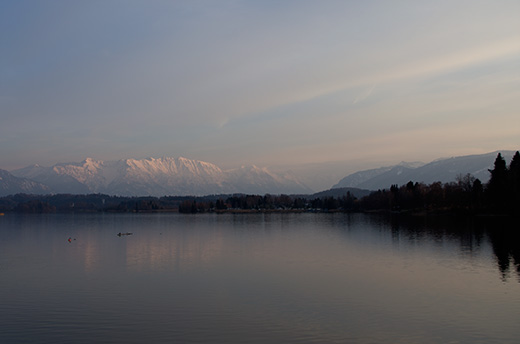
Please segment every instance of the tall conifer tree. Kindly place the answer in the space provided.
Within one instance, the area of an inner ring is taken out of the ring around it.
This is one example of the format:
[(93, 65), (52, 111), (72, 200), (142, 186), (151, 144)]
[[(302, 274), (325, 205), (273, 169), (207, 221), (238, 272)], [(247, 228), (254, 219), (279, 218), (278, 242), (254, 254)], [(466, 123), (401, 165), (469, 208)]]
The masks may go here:
[(520, 209), (520, 154), (518, 150), (514, 155), (511, 161), (509, 169), (509, 183), (510, 191), (512, 194), (512, 200), (514, 204), (515, 208)]
[(497, 156), (494, 163), (494, 170), (489, 170), (491, 174), (491, 177), (488, 184), (488, 193), (489, 199), (491, 206), (496, 207), (502, 207), (506, 205), (507, 199), (508, 171), (506, 163), (504, 159), (499, 152)]

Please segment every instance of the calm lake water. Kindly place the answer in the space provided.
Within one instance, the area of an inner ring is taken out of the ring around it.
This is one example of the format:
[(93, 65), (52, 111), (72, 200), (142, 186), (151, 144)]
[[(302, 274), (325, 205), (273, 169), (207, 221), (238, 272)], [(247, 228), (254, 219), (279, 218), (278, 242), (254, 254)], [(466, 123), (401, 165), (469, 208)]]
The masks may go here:
[[(239, 215), (123, 214), (17, 215), (0, 216), (0, 343), (422, 343), (518, 343), (520, 339), (520, 290), (518, 237), (509, 236), (511, 225), (495, 220), (460, 221), (431, 219), (393, 220), (359, 214), (243, 214)], [(133, 235), (118, 236), (119, 231)]]

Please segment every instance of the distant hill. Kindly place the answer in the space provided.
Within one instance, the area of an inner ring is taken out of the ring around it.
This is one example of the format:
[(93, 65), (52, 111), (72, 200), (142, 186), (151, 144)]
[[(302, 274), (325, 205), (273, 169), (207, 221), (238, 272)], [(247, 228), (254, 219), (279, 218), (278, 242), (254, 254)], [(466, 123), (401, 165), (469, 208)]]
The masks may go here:
[(35, 194), (45, 194), (50, 192), (50, 188), (40, 183), (29, 180), (30, 179), (16, 177), (7, 171), (0, 169), (0, 196), (3, 196), (20, 193)]
[(344, 188), (335, 188), (315, 193), (311, 195), (307, 195), (306, 198), (310, 199), (330, 197), (336, 198), (340, 198), (347, 195), (348, 192), (354, 197), (359, 199), (370, 194), (372, 192), (369, 190), (350, 187), (346, 187)]
[(183, 158), (166, 158), (126, 159), (114, 161), (102, 161), (89, 158), (79, 163), (62, 163), (49, 167), (34, 165), (10, 172), (15, 176), (29, 179), (47, 185), (49, 192), (78, 194), (97, 193), (126, 196), (141, 196), (188, 195), (197, 196), (213, 194), (246, 193), (308, 193), (312, 191), (290, 173), (273, 173), (266, 169), (253, 166), (244, 166), (240, 168), (225, 171), (211, 163)]
[[(387, 189), (394, 184), (403, 185), (410, 181), (417, 182), (422, 182), (428, 184), (439, 181), (443, 183), (455, 181), (458, 175), (470, 173), (471, 174), (485, 183), (489, 180), (490, 175), (488, 170), (493, 168), (494, 161), (499, 151), (478, 155), (471, 155), (439, 159), (424, 165), (415, 167), (414, 164), (401, 163), (397, 165), (362, 171), (351, 174), (340, 180), (333, 188), (353, 187), (371, 190)], [(514, 151), (500, 151), (508, 165), (513, 155)]]

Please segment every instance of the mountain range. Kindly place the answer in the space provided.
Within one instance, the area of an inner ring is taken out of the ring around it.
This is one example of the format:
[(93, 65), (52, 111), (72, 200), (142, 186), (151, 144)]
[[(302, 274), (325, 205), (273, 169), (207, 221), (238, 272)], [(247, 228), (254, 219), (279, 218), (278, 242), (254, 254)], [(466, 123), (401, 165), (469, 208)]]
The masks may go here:
[[(239, 168), (225, 171), (211, 163), (183, 158), (165, 158), (131, 159), (125, 159), (114, 161), (102, 161), (89, 158), (79, 163), (62, 163), (49, 167), (33, 165), (17, 170), (11, 171), (12, 177), (22, 184), (31, 181), (35, 183), (33, 191), (28, 187), (22, 192), (31, 193), (68, 193), (75, 194), (98, 193), (126, 196), (138, 196), (191, 195), (196, 196), (214, 194), (245, 193), (263, 194), (268, 193), (306, 193), (313, 192), (290, 173), (273, 173), (266, 169), (253, 166), (243, 166)], [(6, 195), (19, 191), (11, 182), (11, 186), (0, 189), (0, 193)]]
[(51, 192), (50, 188), (43, 184), (24, 178), (20, 178), (13, 175), (7, 171), (0, 169), (0, 196), (12, 194), (22, 193), (39, 194), (43, 194)]
[[(331, 188), (339, 188), (352, 187), (371, 190), (388, 189), (392, 184), (403, 185), (410, 181), (430, 184), (438, 181), (444, 183), (455, 181), (459, 175), (464, 175), (468, 173), (481, 180), (482, 183), (487, 183), (490, 177), (489, 169), (493, 168), (494, 162), (499, 151), (490, 153), (477, 155), (471, 155), (439, 159), (426, 164), (418, 163), (409, 163), (403, 162), (396, 165), (361, 171), (351, 174), (342, 179)], [(508, 165), (515, 151), (500, 151)]]
[[(273, 172), (267, 169), (254, 166), (243, 166), (236, 169), (224, 170), (211, 163), (183, 158), (164, 158), (126, 159), (111, 161), (104, 161), (88, 158), (78, 163), (60, 163), (50, 167), (34, 165), (9, 172), (0, 169), (0, 196), (19, 193), (37, 194), (60, 193), (81, 194), (98, 193), (125, 196), (163, 196), (167, 195), (186, 196), (197, 196), (240, 193), (249, 194), (310, 194), (314, 193), (291, 172)], [(489, 180), (489, 172), (499, 151), (490, 153), (439, 159), (426, 164), (416, 162), (410, 163), (403, 162), (396, 165), (361, 171), (349, 175), (341, 179), (332, 189), (344, 189), (354, 193), (353, 188), (362, 189), (361, 196), (372, 190), (387, 189), (394, 184), (403, 185), (410, 181), (429, 184), (438, 181), (443, 183), (455, 181), (457, 176), (469, 173), (485, 183)], [(500, 151), (508, 165), (513, 155), (514, 151)]]

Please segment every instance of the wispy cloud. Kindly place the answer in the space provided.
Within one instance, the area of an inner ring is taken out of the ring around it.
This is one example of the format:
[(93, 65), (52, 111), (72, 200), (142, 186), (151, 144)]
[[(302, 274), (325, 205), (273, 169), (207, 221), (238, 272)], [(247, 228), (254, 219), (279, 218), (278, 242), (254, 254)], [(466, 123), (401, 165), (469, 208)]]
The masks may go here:
[(354, 101), (353, 100), (353, 104), (357, 104), (357, 103), (362, 101), (366, 99), (371, 95), (374, 90), (376, 86), (375, 83), (373, 86), (363, 93), (356, 97)]
[(417, 61), (408, 61), (405, 65), (397, 66), (379, 75), (373, 75), (367, 79), (375, 79), (379, 82), (389, 82), (407, 79), (425, 77), (429, 77), (462, 69), (499, 60), (505, 58), (517, 56), (520, 52), (520, 36), (515, 36), (496, 42), (492, 42), (444, 54), (440, 54), (429, 58)]
[(374, 89), (376, 84), (388, 84), (409, 81), (413, 79), (418, 79), (433, 78), (447, 73), (451, 73), (473, 67), (499, 61), (503, 59), (520, 57), (520, 36), (515, 36), (496, 42), (489, 42), (489, 43), (445, 53), (416, 60), (413, 60), (406, 56), (403, 56), (403, 62), (399, 64), (365, 70), (361, 72), (357, 72), (351, 79), (345, 76), (346, 80), (333, 80), (325, 87), (316, 88), (312, 91), (308, 90), (302, 93), (301, 96), (293, 100), (299, 102), (304, 101), (303, 96), (309, 99), (320, 97), (343, 90), (351, 89), (359, 87), (369, 87), (367, 91), (357, 96), (353, 102), (354, 105), (370, 96)]
[[(378, 137), (389, 134), (385, 149), (396, 154), (402, 147), (419, 150), (440, 140), (440, 135), (409, 135), (415, 138), (425, 138), (422, 147), (404, 142), (394, 149), (391, 145), (404, 128), (418, 133), (425, 128), (449, 127), (456, 118), (460, 128), (444, 131), (442, 148), (461, 145), (457, 131), (477, 116), (490, 145), (502, 143), (500, 130), (485, 120), (492, 115), (496, 123), (506, 123), (510, 134), (519, 133), (520, 83), (520, 2), (458, 1), (440, 0), (432, 7), (420, 2), (395, 3), (386, 1), (354, 2), (271, 2), (223, 1), (217, 5), (210, 2), (172, 2), (132, 3), (122, 6), (117, 2), (73, 2), (63, 1), (29, 3), (38, 10), (26, 12), (28, 0), (19, 0), (0, 4), (0, 36), (5, 53), (0, 55), (0, 111), (3, 122), (0, 128), (2, 160), (21, 161), (35, 149), (26, 142), (40, 142), (54, 150), (45, 158), (53, 163), (75, 154), (103, 155), (104, 159), (132, 156), (136, 150), (147, 155), (178, 154), (197, 159), (254, 161), (259, 156), (264, 162), (277, 155), (277, 161), (322, 160), (334, 154), (334, 159), (348, 159), (357, 154), (384, 156)], [(69, 133), (81, 133), (82, 144), (78, 146), (78, 135)]]

